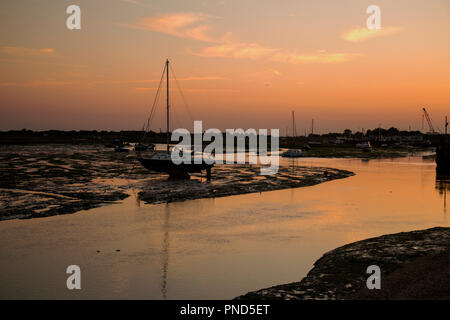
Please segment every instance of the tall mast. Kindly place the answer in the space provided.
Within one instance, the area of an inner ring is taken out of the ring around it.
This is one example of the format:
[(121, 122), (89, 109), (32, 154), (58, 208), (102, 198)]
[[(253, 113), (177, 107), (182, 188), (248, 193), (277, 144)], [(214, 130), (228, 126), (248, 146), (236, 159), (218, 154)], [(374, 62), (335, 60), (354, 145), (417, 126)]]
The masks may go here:
[(295, 137), (295, 124), (294, 115), (294, 111), (292, 111), (292, 121), (293, 125), (292, 130), (293, 137)]
[(166, 78), (167, 92), (166, 96), (167, 100), (166, 111), (166, 123), (167, 141), (167, 153), (169, 153), (169, 147), (170, 137), (169, 130), (170, 126), (169, 119), (169, 61), (167, 58), (166, 63)]

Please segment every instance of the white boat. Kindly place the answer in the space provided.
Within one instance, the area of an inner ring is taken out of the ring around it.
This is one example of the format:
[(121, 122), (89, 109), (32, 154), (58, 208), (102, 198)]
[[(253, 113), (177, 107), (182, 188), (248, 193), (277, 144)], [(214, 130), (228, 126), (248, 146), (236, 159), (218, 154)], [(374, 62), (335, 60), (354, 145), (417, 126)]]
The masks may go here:
[(356, 144), (356, 147), (363, 149), (363, 151), (370, 152), (372, 149), (372, 147), (369, 141), (365, 142)]

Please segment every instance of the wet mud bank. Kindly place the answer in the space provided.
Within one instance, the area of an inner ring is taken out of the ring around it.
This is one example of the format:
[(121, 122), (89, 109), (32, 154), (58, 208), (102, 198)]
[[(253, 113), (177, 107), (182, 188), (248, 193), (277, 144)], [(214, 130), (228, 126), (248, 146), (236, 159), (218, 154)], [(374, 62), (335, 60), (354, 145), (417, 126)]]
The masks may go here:
[(208, 182), (200, 175), (192, 176), (190, 180), (177, 181), (168, 179), (166, 174), (150, 173), (139, 164), (133, 152), (119, 153), (98, 145), (37, 145), (33, 146), (0, 146), (0, 220), (33, 218), (72, 213), (116, 202), (129, 196), (131, 190), (138, 190), (139, 199), (150, 204), (162, 203), (204, 198), (218, 197), (314, 185), (320, 183), (353, 175), (351, 171), (317, 167), (281, 166), (277, 174), (265, 176), (261, 175), (259, 166), (241, 165), (216, 165), (212, 171), (212, 179)]
[(206, 182), (204, 178), (194, 177), (190, 180), (172, 181), (165, 178), (150, 181), (142, 186), (142, 190), (139, 194), (139, 198), (147, 203), (162, 203), (205, 198), (222, 197), (242, 194), (277, 190), (309, 186), (336, 179), (339, 179), (354, 175), (352, 172), (348, 171), (322, 167), (280, 166), (277, 174), (273, 175), (260, 175), (260, 167), (255, 165), (215, 165), (212, 170), (212, 178), (210, 182)]
[(132, 185), (132, 180), (122, 180), (126, 178), (135, 179), (144, 177), (144, 171), (137, 167), (133, 168), (133, 162), (128, 154), (116, 153), (106, 148), (92, 145), (37, 145), (33, 146), (0, 146), (0, 220), (19, 218), (26, 218), (43, 217), (61, 214), (67, 214), (96, 207), (123, 199), (128, 197), (127, 191)]
[[(314, 263), (313, 269), (301, 281), (276, 286), (248, 293), (236, 299), (291, 300), (302, 300), (371, 299), (450, 299), (450, 228), (437, 227), (425, 230), (397, 233), (364, 240), (345, 245), (326, 253)], [(380, 267), (381, 273), (381, 290), (367, 290), (366, 282), (369, 275), (366, 271), (369, 265), (376, 265)]]

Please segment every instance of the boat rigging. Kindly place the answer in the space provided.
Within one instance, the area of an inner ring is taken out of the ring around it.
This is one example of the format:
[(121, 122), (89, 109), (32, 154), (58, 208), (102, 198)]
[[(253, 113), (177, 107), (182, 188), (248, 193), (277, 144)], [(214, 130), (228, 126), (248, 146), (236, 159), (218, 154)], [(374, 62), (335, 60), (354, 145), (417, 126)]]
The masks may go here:
[[(165, 152), (158, 151), (154, 148), (150, 150), (141, 150), (141, 148), (135, 148), (136, 155), (140, 163), (147, 169), (153, 172), (163, 172), (169, 174), (169, 178), (180, 178), (184, 179), (189, 178), (189, 173), (198, 173), (206, 170), (208, 180), (211, 174), (211, 169), (213, 165), (206, 162), (202, 155), (201, 163), (193, 163), (195, 162), (176, 164), (172, 161), (170, 146), (170, 116), (169, 83), (169, 60), (167, 59), (164, 66), (162, 75), (152, 108), (151, 112), (148, 118), (143, 139), (148, 130), (149, 132), (151, 121), (155, 113), (157, 103), (161, 90), (161, 86), (165, 75), (166, 81), (166, 148)], [(191, 157), (195, 156), (192, 152)], [(151, 151), (151, 153), (145, 152), (146, 151)], [(141, 145), (146, 145), (142, 143)]]

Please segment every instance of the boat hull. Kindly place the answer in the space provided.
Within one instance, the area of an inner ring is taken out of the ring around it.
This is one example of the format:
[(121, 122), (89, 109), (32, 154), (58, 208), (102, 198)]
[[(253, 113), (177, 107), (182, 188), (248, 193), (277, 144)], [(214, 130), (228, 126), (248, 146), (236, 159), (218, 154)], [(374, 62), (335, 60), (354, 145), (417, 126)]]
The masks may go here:
[(294, 149), (289, 149), (281, 154), (281, 157), (290, 158), (297, 158), (302, 157), (305, 155), (300, 150)]
[(199, 173), (205, 170), (210, 170), (213, 166), (212, 164), (208, 164), (203, 161), (202, 163), (198, 164), (193, 163), (189, 164), (175, 164), (172, 160), (168, 159), (161, 159), (141, 158), (137, 158), (143, 166), (150, 171), (167, 173), (170, 177), (175, 178), (188, 178), (190, 173)]
[(280, 155), (284, 158), (299, 158), (304, 157), (304, 155)]

